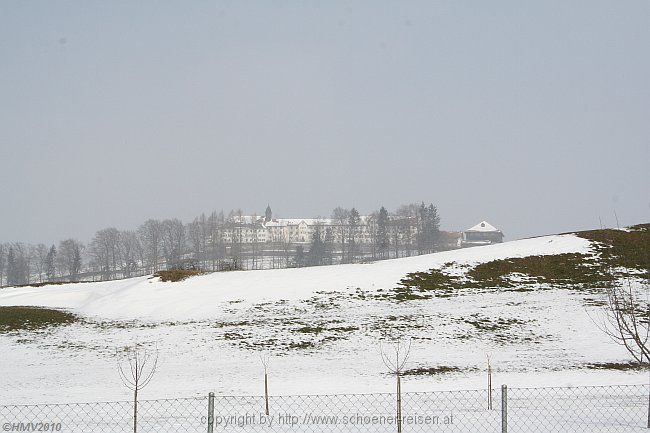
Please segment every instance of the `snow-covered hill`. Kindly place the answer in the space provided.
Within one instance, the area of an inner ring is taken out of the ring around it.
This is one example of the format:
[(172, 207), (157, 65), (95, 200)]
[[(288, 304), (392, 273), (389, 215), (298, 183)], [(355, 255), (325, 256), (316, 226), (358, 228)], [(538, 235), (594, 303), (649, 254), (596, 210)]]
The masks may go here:
[(0, 291), (0, 305), (26, 305), (65, 308), (85, 315), (111, 319), (142, 319), (158, 321), (204, 320), (217, 318), (220, 312), (219, 303), (228, 302), (240, 302), (249, 305), (266, 301), (295, 301), (309, 298), (320, 292), (343, 292), (357, 289), (368, 290), (394, 288), (407, 273), (428, 270), (454, 261), (457, 265), (474, 264), (504, 258), (567, 253), (589, 253), (589, 241), (573, 235), (559, 235), (528, 239), (478, 248), (472, 248), (372, 263), (286, 269), (216, 273), (195, 277), (179, 282), (161, 282), (158, 278), (142, 277), (108, 282), (58, 285), (33, 288), (11, 288)]
[(137, 341), (158, 345), (161, 366), (145, 397), (189, 396), (214, 391), (221, 394), (260, 394), (260, 352), (271, 355), (271, 391), (276, 394), (299, 393), (388, 391), (392, 386), (379, 356), (378, 341), (398, 337), (413, 339), (411, 368), (451, 367), (450, 374), (410, 376), (403, 382), (406, 390), (470, 388), (483, 387), (485, 357), (489, 352), (496, 368), (495, 381), (516, 385), (551, 385), (619, 383), (644, 383), (644, 373), (585, 369), (588, 364), (627, 360), (624, 350), (610, 342), (591, 320), (598, 310), (585, 294), (563, 288), (528, 291), (466, 291), (455, 296), (398, 302), (382, 295), (396, 287), (408, 273), (443, 267), (449, 272), (463, 273), (470, 266), (496, 259), (570, 253), (591, 254), (591, 242), (575, 235), (558, 235), (509, 242), (503, 244), (372, 263), (293, 269), (214, 273), (171, 284), (150, 276), (109, 282), (1, 289), (0, 306), (37, 306), (66, 309), (84, 318), (75, 324), (43, 330), (0, 334), (0, 403), (124, 398), (129, 394), (121, 387), (115, 366), (114, 350)]

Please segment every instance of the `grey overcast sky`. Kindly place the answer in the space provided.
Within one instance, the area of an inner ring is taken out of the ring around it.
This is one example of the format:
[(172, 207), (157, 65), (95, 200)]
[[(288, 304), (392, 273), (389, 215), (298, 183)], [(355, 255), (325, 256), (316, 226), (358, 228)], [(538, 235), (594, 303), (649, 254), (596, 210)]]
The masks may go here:
[(444, 229), (464, 229), (484, 219), (501, 228), (509, 239), (599, 226), (599, 218), (613, 226), (615, 210), (622, 225), (650, 221), (650, 1), (318, 1), (181, 1), (5, 1), (0, 4), (0, 241), (52, 242), (71, 236), (87, 242), (98, 228), (135, 228), (147, 218), (177, 217), (187, 221), (204, 211), (237, 208), (261, 213), (269, 202), (279, 217), (327, 216), (335, 206), (356, 207), (362, 212), (422, 200), (438, 205)]

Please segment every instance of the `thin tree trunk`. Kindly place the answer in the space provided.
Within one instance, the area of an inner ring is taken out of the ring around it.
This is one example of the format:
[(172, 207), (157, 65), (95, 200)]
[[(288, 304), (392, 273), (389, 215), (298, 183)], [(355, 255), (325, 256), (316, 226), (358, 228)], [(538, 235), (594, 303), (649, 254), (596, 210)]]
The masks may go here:
[(401, 391), (401, 382), (399, 374), (397, 374), (397, 419), (398, 433), (402, 433), (402, 422)]
[(265, 410), (267, 417), (269, 414), (269, 404), (268, 385), (268, 377), (266, 371), (264, 377), (265, 398)]
[(138, 391), (137, 386), (134, 392), (134, 405), (133, 426), (133, 433), (137, 433), (137, 422), (138, 402)]
[(492, 410), (492, 382), (491, 371), (491, 367), (488, 367), (488, 410)]

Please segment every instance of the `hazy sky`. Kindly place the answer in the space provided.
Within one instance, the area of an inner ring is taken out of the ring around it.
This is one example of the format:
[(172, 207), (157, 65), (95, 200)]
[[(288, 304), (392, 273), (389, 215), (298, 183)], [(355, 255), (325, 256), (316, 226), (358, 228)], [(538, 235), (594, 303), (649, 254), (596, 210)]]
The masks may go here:
[(71, 236), (87, 242), (97, 228), (134, 228), (146, 218), (178, 217), (186, 221), (204, 211), (235, 208), (261, 213), (269, 202), (278, 216), (327, 216), (335, 206), (356, 207), (362, 212), (422, 200), (438, 205), (444, 229), (464, 229), (485, 218), (504, 231), (508, 239), (598, 226), (599, 215), (607, 225), (615, 224), (614, 209), (623, 225), (650, 221), (650, 1), (635, 1), (314, 1), (176, 2), (6, 1), (0, 4), (0, 241), (52, 242)]

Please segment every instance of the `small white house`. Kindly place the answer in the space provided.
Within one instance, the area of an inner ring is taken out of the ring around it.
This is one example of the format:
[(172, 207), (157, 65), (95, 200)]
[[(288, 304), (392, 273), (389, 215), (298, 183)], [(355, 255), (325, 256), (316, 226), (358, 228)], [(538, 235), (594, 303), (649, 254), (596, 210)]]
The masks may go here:
[(462, 246), (466, 247), (495, 244), (503, 242), (503, 233), (495, 227), (486, 221), (481, 221), (481, 222), (463, 232)]

